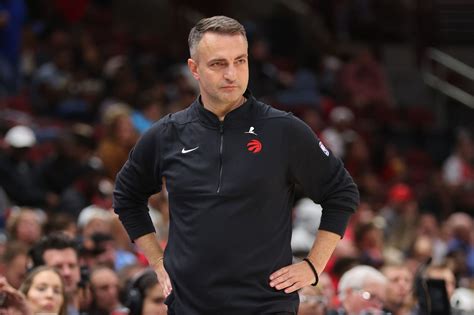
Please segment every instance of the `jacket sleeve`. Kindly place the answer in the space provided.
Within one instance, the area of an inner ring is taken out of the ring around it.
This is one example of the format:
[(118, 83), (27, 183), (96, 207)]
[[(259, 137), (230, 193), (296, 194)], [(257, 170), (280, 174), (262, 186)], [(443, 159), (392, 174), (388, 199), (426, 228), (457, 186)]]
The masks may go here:
[(305, 194), (315, 202), (321, 205), (323, 210), (319, 229), (325, 230), (336, 233), (343, 236), (350, 217), (358, 207), (359, 201), (359, 193), (356, 185), (344, 166), (341, 160), (333, 155), (322, 143), (310, 128), (304, 122), (291, 115), (290, 124), (288, 129), (289, 161), (290, 180), (301, 185)]
[(113, 196), (113, 207), (132, 240), (149, 233), (156, 232), (148, 212), (148, 198), (153, 194), (161, 191), (160, 153), (159, 144), (161, 124), (157, 123), (142, 136), (131, 151), (128, 159), (118, 174), (117, 174)]

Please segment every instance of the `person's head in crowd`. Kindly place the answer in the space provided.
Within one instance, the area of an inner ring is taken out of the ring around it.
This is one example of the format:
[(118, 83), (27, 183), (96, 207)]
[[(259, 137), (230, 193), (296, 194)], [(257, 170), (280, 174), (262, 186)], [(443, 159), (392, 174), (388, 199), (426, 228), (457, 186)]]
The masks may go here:
[(102, 160), (106, 174), (111, 179), (115, 179), (116, 175), (120, 170), (128, 157), (128, 153), (135, 144), (138, 138), (138, 133), (136, 132), (132, 122), (130, 108), (126, 105), (118, 103), (108, 106), (103, 113), (102, 119), (104, 126), (104, 135), (99, 144), (97, 152), (99, 158)]
[(137, 274), (131, 279), (127, 287), (126, 285), (125, 306), (130, 309), (130, 314), (143, 315), (163, 315), (167, 314), (167, 308), (164, 303), (165, 297), (161, 286), (159, 283), (155, 272), (151, 269), (147, 269)]
[(467, 288), (460, 287), (456, 289), (451, 297), (450, 302), (452, 309), (452, 314), (463, 315), (474, 314), (474, 290)]
[(112, 224), (113, 214), (109, 211), (98, 206), (91, 205), (81, 210), (77, 222), (78, 229), (81, 236), (84, 240), (88, 240), (93, 234), (98, 233), (110, 234), (112, 230)]
[(414, 198), (412, 188), (406, 184), (402, 183), (398, 183), (390, 187), (390, 188), (388, 192), (388, 202), (392, 204), (400, 204), (411, 201)]
[(15, 241), (9, 241), (6, 246), (5, 251), (0, 258), (0, 274), (4, 275), (9, 284), (16, 289), (18, 289), (23, 281), (26, 274), (28, 257), (28, 251), (29, 247), (21, 242)]
[(104, 112), (102, 118), (105, 130), (104, 136), (109, 139), (114, 141), (116, 143), (126, 147), (134, 145), (137, 139), (137, 133), (136, 133), (131, 120), (131, 110), (129, 106), (125, 104), (117, 103), (109, 106)]
[(440, 228), (439, 223), (435, 215), (431, 213), (422, 213), (419, 218), (418, 225), (417, 234), (420, 235), (424, 235), (429, 237), (434, 238), (440, 237)]
[(119, 278), (115, 271), (108, 267), (104, 266), (99, 266), (92, 269), (90, 275), (90, 287), (92, 295), (92, 304), (91, 309), (108, 314), (121, 306), (119, 299)]
[(300, 303), (298, 311), (298, 315), (321, 315), (326, 314), (328, 304), (328, 300), (324, 293), (319, 285), (314, 287), (312, 286), (306, 286), (299, 290), (299, 295)]
[(472, 135), (466, 129), (462, 129), (457, 132), (456, 139), (456, 146), (455, 150), (456, 152), (460, 157), (462, 159), (468, 162), (471, 162), (474, 157), (474, 143)]
[(354, 238), (355, 244), (359, 251), (360, 260), (363, 264), (367, 264), (372, 266), (379, 267), (383, 262), (383, 257), (382, 253), (383, 249), (383, 233), (381, 229), (373, 222), (369, 222), (365, 223), (361, 222), (355, 228)]
[(410, 256), (416, 260), (416, 261), (421, 262), (427, 261), (429, 258), (433, 256), (433, 241), (430, 237), (423, 235), (419, 235), (421, 236), (416, 237), (413, 243), (411, 250)]
[(39, 242), (34, 245), (30, 251), (30, 256), (33, 267), (44, 265), (57, 268), (64, 281), (66, 294), (71, 298), (77, 293), (81, 277), (77, 242), (73, 239), (63, 233), (55, 233), (43, 237)]
[(363, 265), (358, 265), (344, 273), (338, 284), (338, 294), (342, 307), (347, 314), (358, 314), (364, 311), (367, 311), (376, 313), (381, 311), (385, 302), (387, 281), (386, 277), (379, 271), (371, 266)]
[(67, 235), (72, 238), (74, 238), (77, 236), (78, 230), (75, 218), (69, 213), (59, 212), (48, 218), (48, 221), (44, 227), (44, 232), (46, 236), (53, 233), (63, 233)]
[[(139, 97), (135, 107), (143, 116), (150, 124), (160, 119), (163, 114), (164, 109), (162, 102), (154, 97), (151, 91), (144, 91)], [(149, 127), (149, 125), (141, 125), (137, 120), (133, 120), (135, 128), (141, 133), (142, 133), (146, 130), (145, 127)]]
[(444, 280), (448, 297), (448, 300), (452, 296), (454, 291), (456, 288), (456, 279), (454, 274), (452, 270), (446, 265), (431, 265), (426, 269), (425, 276), (429, 279)]
[(471, 240), (471, 234), (473, 227), (473, 220), (469, 214), (462, 212), (455, 212), (450, 215), (447, 220), (447, 223), (450, 234), (451, 239), (459, 241), (463, 243), (469, 244)]
[(332, 109), (329, 115), (329, 119), (333, 126), (342, 131), (350, 127), (352, 123), (354, 120), (354, 115), (352, 111), (352, 110), (347, 107), (343, 106), (339, 106)]
[(65, 286), (61, 276), (55, 268), (46, 266), (40, 266), (30, 271), (19, 289), (25, 296), (28, 304), (33, 314), (51, 314), (66, 315), (67, 303), (67, 298), (65, 290)]
[(18, 159), (24, 158), (29, 149), (33, 147), (37, 142), (36, 136), (33, 130), (29, 127), (21, 125), (17, 125), (9, 129), (5, 135), (4, 140), (11, 152), (12, 156)]
[(24, 243), (28, 245), (33, 245), (42, 235), (43, 225), (46, 221), (46, 216), (44, 212), (40, 210), (35, 210), (28, 208), (15, 208), (11, 213), (7, 221), (7, 231), (11, 240), (16, 240)]
[(413, 274), (407, 266), (402, 264), (390, 264), (382, 267), (381, 271), (387, 277), (387, 287), (385, 305), (386, 309), (396, 314), (401, 310), (410, 307), (412, 297), (413, 281), (414, 281)]

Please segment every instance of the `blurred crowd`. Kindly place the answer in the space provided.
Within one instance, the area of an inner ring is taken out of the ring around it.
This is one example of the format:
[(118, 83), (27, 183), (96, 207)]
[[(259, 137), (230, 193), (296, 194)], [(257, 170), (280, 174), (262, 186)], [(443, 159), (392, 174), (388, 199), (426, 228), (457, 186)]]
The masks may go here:
[[(186, 67), (186, 50), (177, 52), (172, 43), (164, 51), (162, 39), (152, 33), (134, 34), (115, 18), (110, 1), (43, 1), (1, 0), (0, 6), (0, 308), (14, 308), (21, 314), (51, 313), (68, 314), (166, 314), (164, 299), (155, 275), (147, 269), (147, 261), (131, 242), (112, 209), (114, 180), (139, 136), (161, 117), (185, 108), (197, 97), (197, 87)], [(417, 104), (400, 104), (392, 92), (382, 58), (371, 40), (352, 45), (293, 51), (273, 33), (284, 23), (290, 31), (292, 25), (280, 16), (261, 25), (254, 21), (245, 21), (249, 39), (250, 89), (256, 97), (276, 107), (293, 112), (307, 123), (334, 154), (341, 158), (358, 185), (361, 195), (361, 204), (317, 286), (300, 291), (300, 314), (376, 314), (381, 310), (395, 314), (430, 314), (426, 310), (441, 309), (440, 315), (450, 307), (452, 312), (474, 311), (474, 145), (471, 128), (457, 128), (447, 137), (436, 133), (436, 121), (430, 107)], [(294, 209), (294, 230), (292, 244), (295, 260), (304, 258), (316, 236), (322, 209), (299, 192)], [(169, 216), (166, 188), (149, 199), (149, 209), (160, 240), (166, 246)], [(342, 5), (333, 17), (334, 28), (317, 25), (337, 42), (350, 42), (352, 26)], [(368, 1), (340, 1), (362, 10)]]

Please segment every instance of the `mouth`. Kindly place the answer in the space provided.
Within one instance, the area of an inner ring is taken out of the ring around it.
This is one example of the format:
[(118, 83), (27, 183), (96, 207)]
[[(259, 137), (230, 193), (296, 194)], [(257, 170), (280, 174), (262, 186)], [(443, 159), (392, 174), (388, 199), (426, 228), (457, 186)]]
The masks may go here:
[(221, 88), (225, 90), (231, 90), (236, 89), (239, 87), (237, 86), (225, 86)]
[(54, 308), (54, 304), (52, 303), (48, 303), (43, 305), (43, 309), (47, 311), (52, 311)]

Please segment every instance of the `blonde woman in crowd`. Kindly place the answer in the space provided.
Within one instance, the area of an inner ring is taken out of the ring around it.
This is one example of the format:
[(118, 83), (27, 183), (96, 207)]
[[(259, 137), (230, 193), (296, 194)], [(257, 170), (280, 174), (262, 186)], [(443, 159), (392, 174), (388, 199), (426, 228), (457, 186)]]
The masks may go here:
[(45, 266), (41, 266), (34, 269), (29, 273), (19, 290), (25, 295), (27, 304), (32, 314), (49, 314), (66, 315), (67, 305), (67, 301), (64, 283), (61, 276), (55, 268)]

